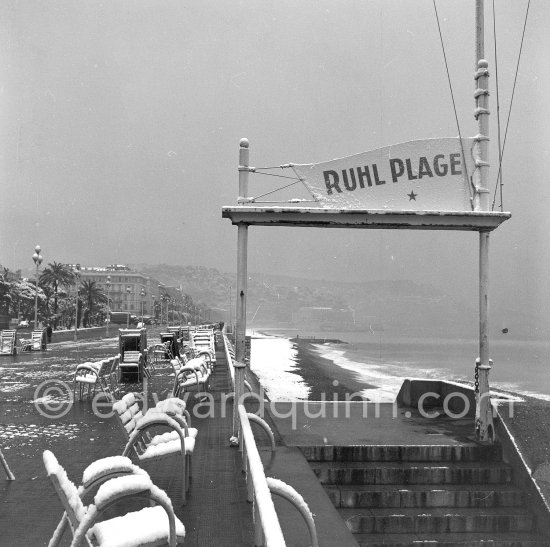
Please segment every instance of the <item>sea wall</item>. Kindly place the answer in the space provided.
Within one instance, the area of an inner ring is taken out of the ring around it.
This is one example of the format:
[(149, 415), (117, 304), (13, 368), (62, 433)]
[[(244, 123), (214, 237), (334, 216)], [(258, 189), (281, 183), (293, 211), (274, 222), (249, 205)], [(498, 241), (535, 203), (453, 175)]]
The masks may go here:
[[(422, 407), (426, 409), (436, 406), (441, 406), (443, 401), (447, 401), (449, 412), (454, 415), (461, 414), (465, 409), (465, 404), (469, 404), (469, 410), (466, 415), (475, 417), (475, 394), (472, 387), (452, 382), (441, 380), (417, 379), (408, 379), (403, 382), (397, 398), (398, 405), (404, 407), (418, 408), (422, 397), (426, 394), (430, 394), (422, 402)], [(533, 479), (531, 471), (525, 461), (513, 436), (497, 410), (494, 414), (494, 423), (496, 437), (502, 448), (503, 458), (514, 470), (514, 481), (524, 492), (526, 496), (526, 503), (536, 516), (539, 530), (550, 535), (550, 509), (544, 498), (538, 485)]]
[(427, 408), (441, 407), (445, 403), (450, 413), (456, 416), (464, 414), (464, 416), (475, 417), (475, 394), (472, 387), (461, 384), (442, 380), (420, 379), (405, 379), (396, 398), (398, 406), (418, 408), (420, 402), (422, 402), (422, 408), (429, 409)]

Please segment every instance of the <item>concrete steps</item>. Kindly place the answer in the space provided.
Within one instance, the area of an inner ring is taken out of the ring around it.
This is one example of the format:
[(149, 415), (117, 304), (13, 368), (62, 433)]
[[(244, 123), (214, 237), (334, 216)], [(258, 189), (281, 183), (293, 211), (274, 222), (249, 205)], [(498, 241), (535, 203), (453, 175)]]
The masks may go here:
[(360, 547), (431, 547), (435, 546), (452, 547), (548, 547), (548, 541), (535, 534), (491, 533), (491, 539), (487, 541), (487, 533), (465, 533), (460, 535), (456, 534), (452, 537), (448, 534), (430, 534), (421, 536), (397, 534), (355, 534), (354, 536)]
[(354, 509), (343, 509), (339, 511), (352, 533), (377, 533), (428, 534), (452, 532), (458, 533), (467, 532), (488, 532), (507, 533), (530, 532), (534, 527), (533, 517), (528, 511), (518, 508), (480, 508), (433, 508), (429, 509), (409, 508), (404, 509), (386, 508), (373, 508), (365, 511), (358, 511)]
[(373, 507), (396, 508), (434, 508), (443, 507), (486, 508), (523, 506), (524, 496), (522, 491), (509, 484), (500, 485), (498, 489), (484, 484), (472, 484), (467, 487), (461, 484), (448, 484), (444, 487), (431, 485), (410, 485), (399, 487), (397, 490), (395, 485), (367, 485), (325, 485), (325, 489), (334, 505), (343, 508), (364, 508)]
[(417, 545), (474, 547), (548, 547), (548, 540), (536, 534), (536, 518), (526, 509), (525, 495), (513, 482), (513, 469), (503, 461), (500, 445), (486, 446), (467, 442), (453, 445), (393, 446), (308, 446), (301, 449), (332, 502), (360, 545), (369, 547), (384, 546), (404, 547)]
[(511, 482), (512, 476), (512, 468), (505, 464), (490, 464), (481, 462), (453, 463), (442, 464), (417, 462), (312, 462), (311, 466), (321, 482), (326, 485), (357, 484), (387, 484), (398, 485), (421, 484), (441, 485), (446, 484), (498, 484)]

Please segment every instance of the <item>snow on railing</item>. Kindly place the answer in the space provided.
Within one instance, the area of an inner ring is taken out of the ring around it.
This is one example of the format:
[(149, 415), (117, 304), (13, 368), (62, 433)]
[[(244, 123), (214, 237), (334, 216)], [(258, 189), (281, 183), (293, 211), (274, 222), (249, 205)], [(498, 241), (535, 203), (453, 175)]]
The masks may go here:
[[(262, 427), (270, 439), (272, 452), (276, 449), (275, 439), (272, 430), (264, 420), (255, 414), (247, 413), (243, 403), (235, 401), (238, 407), (239, 434), (238, 439), (242, 451), (243, 465), (247, 486), (247, 500), (253, 503), (254, 536), (254, 546), (286, 546), (271, 494), (280, 496), (292, 503), (301, 514), (309, 530), (311, 546), (318, 547), (317, 535), (312, 513), (303, 498), (294, 488), (280, 480), (266, 477), (261, 459), (255, 441), (250, 422), (253, 421)], [(231, 344), (224, 331), (223, 338), (227, 361), (231, 376), (233, 390), (235, 391), (235, 374), (234, 363), (235, 355)], [(250, 384), (244, 380), (247, 390), (252, 391)]]
[(248, 501), (253, 502), (253, 511), (255, 534), (254, 545), (261, 546), (265, 545), (269, 547), (286, 545), (275, 509), (261, 459), (257, 448), (245, 408), (240, 404), (238, 409), (241, 423), (241, 439), (243, 454), (243, 464), (247, 483)]
[(267, 480), (268, 486), (272, 494), (278, 495), (289, 501), (301, 514), (308, 528), (310, 535), (311, 547), (317, 547), (319, 546), (313, 515), (307, 504), (303, 498), (293, 487), (278, 479), (268, 477)]
[(235, 373), (233, 363), (234, 358), (235, 360), (235, 355), (233, 347), (227, 336), (224, 331), (223, 335), (224, 347), (227, 361), (230, 373), (231, 379), (231, 384), (234, 392), (235, 386)]

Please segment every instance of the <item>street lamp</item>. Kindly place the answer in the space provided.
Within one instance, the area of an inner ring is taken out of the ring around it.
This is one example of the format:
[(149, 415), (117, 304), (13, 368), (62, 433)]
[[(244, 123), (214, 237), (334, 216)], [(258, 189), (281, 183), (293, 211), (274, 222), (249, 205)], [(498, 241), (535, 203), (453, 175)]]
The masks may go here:
[(80, 272), (80, 264), (76, 264), (75, 271), (75, 316), (74, 335), (74, 339), (75, 343), (77, 340), (78, 318), (78, 304), (79, 302), (78, 297), (78, 293), (80, 277), (79, 278)]
[(43, 260), (44, 259), (40, 253), (42, 248), (38, 245), (35, 246), (35, 253), (31, 256), (34, 262), (36, 267), (36, 279), (35, 302), (34, 326), (34, 329), (37, 329), (37, 319), (38, 297), (38, 273), (39, 267)]
[(143, 325), (144, 319), (144, 302), (143, 300), (146, 294), (146, 292), (144, 288), (142, 287), (140, 292), (141, 298), (141, 321)]
[[(130, 310), (129, 302), (129, 298), (127, 298), (127, 306), (128, 310), (127, 315), (127, 329), (129, 328)], [(126, 290), (127, 294), (129, 295), (131, 292), (131, 287), (127, 285)]]
[(109, 337), (110, 315), (110, 297), (111, 277), (109, 274), (106, 279), (107, 304), (107, 309), (106, 330), (106, 336)]
[(162, 325), (163, 319), (163, 296), (161, 291), (161, 287), (162, 286), (158, 285), (159, 294), (160, 308), (160, 325)]
[(152, 311), (153, 319), (156, 320), (156, 310), (155, 303), (156, 295), (152, 294), (151, 296), (152, 302)]

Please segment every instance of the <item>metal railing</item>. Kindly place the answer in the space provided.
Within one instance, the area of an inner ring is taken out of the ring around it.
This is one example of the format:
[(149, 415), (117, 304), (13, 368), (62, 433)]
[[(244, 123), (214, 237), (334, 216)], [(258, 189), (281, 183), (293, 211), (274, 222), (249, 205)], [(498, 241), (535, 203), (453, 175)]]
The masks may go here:
[(244, 394), (244, 385), (240, 386), (239, 396), (236, 392), (236, 375), (244, 383), (244, 371), (241, 367), (235, 375), (233, 348), (224, 332), (223, 339), (227, 361), (231, 376), (232, 385), (235, 395), (234, 403), (237, 407), (238, 425), (238, 443), (242, 452), (243, 468), (245, 474), (247, 486), (247, 501), (253, 503), (254, 537), (254, 545), (270, 547), (275, 546), (286, 546), (284, 538), (272, 498), (272, 493), (289, 501), (300, 512), (307, 526), (310, 536), (310, 544), (314, 547), (318, 547), (318, 540), (313, 516), (302, 496), (292, 487), (282, 481), (266, 477), (263, 466), (251, 427), (251, 420), (261, 426), (269, 438), (272, 452), (276, 450), (274, 435), (266, 422), (260, 417), (254, 414), (247, 413), (241, 398)]

